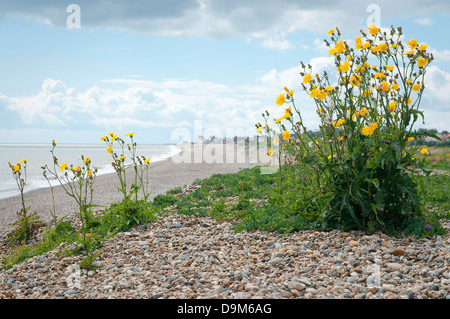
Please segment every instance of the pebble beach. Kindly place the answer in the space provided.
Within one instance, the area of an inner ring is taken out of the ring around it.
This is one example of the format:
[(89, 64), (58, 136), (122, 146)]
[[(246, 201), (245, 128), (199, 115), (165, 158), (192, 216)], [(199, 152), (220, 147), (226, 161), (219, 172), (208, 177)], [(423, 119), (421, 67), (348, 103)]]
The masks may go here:
[[(355, 231), (347, 232), (335, 230), (330, 232), (308, 231), (295, 232), (287, 235), (263, 231), (236, 233), (229, 222), (220, 223), (208, 217), (186, 216), (170, 211), (158, 216), (157, 222), (139, 226), (106, 240), (95, 262), (100, 268), (93, 270), (81, 269), (77, 266), (85, 256), (60, 257), (57, 248), (43, 255), (31, 258), (9, 269), (0, 271), (0, 298), (7, 299), (450, 299), (450, 235), (436, 236), (432, 238), (392, 237), (380, 233), (370, 234)], [(240, 168), (249, 167), (256, 164), (175, 164), (169, 160), (153, 165), (155, 195), (177, 186), (189, 185), (196, 178), (205, 178), (214, 173), (227, 172), (237, 172)], [(33, 205), (42, 205), (43, 192), (27, 195)], [(114, 198), (114, 192), (108, 193), (106, 188), (102, 195), (105, 203)], [(2, 235), (0, 258), (5, 258), (5, 235)], [(3, 199), (0, 206), (14, 205), (14, 200), (7, 203)], [(6, 230), (9, 219), (4, 219), (2, 225)], [(450, 231), (450, 221), (443, 225)]]

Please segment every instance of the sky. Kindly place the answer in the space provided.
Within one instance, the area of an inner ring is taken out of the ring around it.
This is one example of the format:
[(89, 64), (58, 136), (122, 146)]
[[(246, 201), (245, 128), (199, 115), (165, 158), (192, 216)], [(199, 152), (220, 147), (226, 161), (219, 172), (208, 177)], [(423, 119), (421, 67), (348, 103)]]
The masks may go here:
[(69, 0), (0, 0), (0, 11), (0, 143), (50, 143), (54, 139), (61, 143), (99, 143), (101, 137), (112, 131), (122, 136), (134, 130), (137, 142), (148, 144), (177, 143), (183, 140), (193, 141), (197, 135), (224, 137), (256, 135), (254, 123), (263, 121), (262, 114), (266, 109), (275, 117), (284, 113), (274, 102), (285, 86), (295, 91), (296, 104), (301, 109), (304, 123), (313, 131), (319, 123), (315, 105), (301, 88), (300, 62), (312, 65), (314, 73), (335, 72), (334, 61), (323, 42), (329, 30), (337, 27), (350, 44), (372, 21), (382, 28), (401, 27), (406, 39), (416, 38), (419, 43), (425, 43), (435, 59), (427, 69), (425, 90), (421, 105), (425, 119), (425, 125), (420, 119), (416, 126), (450, 131), (450, 50), (447, 32), (450, 28), (450, 2), (446, 0), (416, 1), (360, 1), (314, 1), (292, 0), (276, 1), (198, 0), (180, 1), (174, 0), (136, 1), (105, 0), (99, 1)]

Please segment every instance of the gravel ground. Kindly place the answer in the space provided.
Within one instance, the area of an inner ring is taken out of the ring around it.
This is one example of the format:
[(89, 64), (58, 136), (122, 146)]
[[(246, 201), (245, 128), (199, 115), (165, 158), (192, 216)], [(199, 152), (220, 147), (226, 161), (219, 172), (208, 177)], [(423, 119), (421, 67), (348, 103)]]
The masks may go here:
[[(303, 231), (286, 235), (261, 231), (235, 233), (229, 222), (219, 223), (214, 219), (169, 213), (158, 216), (158, 221), (145, 226), (139, 226), (105, 241), (101, 253), (94, 263), (102, 268), (94, 270), (79, 269), (77, 265), (85, 256), (57, 257), (59, 248), (0, 272), (0, 298), (45, 299), (145, 299), (149, 298), (172, 299), (400, 299), (450, 299), (450, 236), (437, 236), (433, 238), (395, 238), (380, 234), (367, 235), (360, 232), (333, 232)], [(450, 222), (444, 226), (449, 230)]]

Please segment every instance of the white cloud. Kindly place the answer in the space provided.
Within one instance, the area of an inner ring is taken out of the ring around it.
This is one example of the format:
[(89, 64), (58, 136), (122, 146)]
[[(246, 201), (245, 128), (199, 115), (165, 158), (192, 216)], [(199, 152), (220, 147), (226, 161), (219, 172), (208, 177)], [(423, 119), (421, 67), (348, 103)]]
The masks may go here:
[(419, 18), (414, 20), (414, 22), (417, 24), (425, 26), (429, 26), (433, 25), (434, 21), (432, 19), (428, 18)]

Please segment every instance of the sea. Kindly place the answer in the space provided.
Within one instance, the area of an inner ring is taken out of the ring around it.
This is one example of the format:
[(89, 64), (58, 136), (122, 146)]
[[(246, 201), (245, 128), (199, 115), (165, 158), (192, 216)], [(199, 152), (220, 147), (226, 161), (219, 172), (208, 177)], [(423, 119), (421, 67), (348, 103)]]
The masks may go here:
[[(53, 158), (51, 152), (52, 144), (0, 144), (0, 199), (12, 197), (20, 194), (16, 181), (8, 162), (14, 165), (23, 159), (27, 159), (25, 192), (42, 188), (50, 187), (48, 181), (44, 178), (42, 166), (46, 165), (53, 170)], [(75, 167), (82, 164), (81, 154), (91, 159), (91, 167), (98, 169), (97, 176), (115, 172), (111, 164), (112, 159), (111, 154), (107, 154), (105, 144), (58, 144), (55, 149), (54, 153), (60, 165), (65, 161), (70, 168), (71, 163)], [(151, 159), (151, 163), (165, 160), (179, 153), (182, 150), (175, 145), (152, 145), (138, 144), (136, 155)], [(58, 181), (49, 179), (52, 185), (59, 185)], [(127, 149), (125, 149), (125, 156), (130, 157)], [(121, 154), (121, 150), (114, 150), (117, 154)]]

